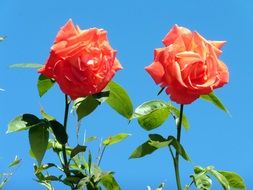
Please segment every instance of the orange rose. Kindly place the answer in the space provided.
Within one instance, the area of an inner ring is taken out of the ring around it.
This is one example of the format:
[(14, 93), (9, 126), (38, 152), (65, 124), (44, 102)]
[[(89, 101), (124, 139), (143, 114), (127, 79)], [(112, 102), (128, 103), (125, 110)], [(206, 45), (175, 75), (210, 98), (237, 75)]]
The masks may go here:
[(209, 41), (205, 39), (197, 32), (192, 32), (186, 28), (175, 25), (162, 41), (166, 47), (155, 49), (154, 56), (154, 61), (152, 64), (145, 68), (157, 84), (159, 84), (166, 89), (166, 92), (172, 100), (180, 104), (189, 104), (198, 98), (202, 95), (211, 93), (215, 89), (221, 87), (229, 81), (229, 73), (226, 66), (219, 58), (221, 52), (221, 48), (225, 42), (223, 41)]
[(107, 38), (107, 34), (106, 30), (93, 28), (86, 30), (81, 30), (78, 26), (74, 27), (72, 20), (69, 20), (60, 30), (57, 35), (54, 43), (51, 49), (50, 55), (44, 67), (39, 69), (39, 73), (55, 80), (59, 85), (62, 91), (73, 99), (101, 92), (113, 77), (116, 71), (122, 69), (122, 68), (119, 62), (116, 58), (116, 51), (111, 48)]

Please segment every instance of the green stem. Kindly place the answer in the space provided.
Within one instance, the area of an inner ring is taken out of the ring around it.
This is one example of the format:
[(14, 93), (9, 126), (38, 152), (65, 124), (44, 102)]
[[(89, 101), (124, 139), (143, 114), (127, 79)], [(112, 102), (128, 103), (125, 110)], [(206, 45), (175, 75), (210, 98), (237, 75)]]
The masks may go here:
[[(66, 145), (64, 144), (62, 144), (62, 151), (63, 155), (64, 167), (63, 165), (64, 172), (68, 178), (70, 176), (69, 165), (67, 160)], [(63, 125), (66, 132), (67, 128), (68, 115), (69, 111), (69, 105), (70, 105), (68, 101), (68, 97), (69, 96), (65, 95), (65, 106), (64, 121), (64, 125)]]
[(101, 161), (103, 157), (105, 150), (107, 146), (106, 144), (105, 147), (104, 145), (100, 156), (99, 157), (98, 162), (98, 166), (100, 166)]
[[(176, 181), (178, 190), (182, 190), (181, 180), (180, 180), (179, 163), (179, 153), (177, 150), (176, 153), (175, 158), (173, 158), (174, 165), (175, 171)], [(178, 143), (180, 143), (181, 137), (181, 129), (183, 114), (183, 109), (184, 105), (182, 103), (180, 106), (180, 113), (179, 120), (177, 126), (177, 139)]]
[(193, 179), (189, 185), (189, 188), (193, 185), (191, 184), (195, 184), (194, 183)]

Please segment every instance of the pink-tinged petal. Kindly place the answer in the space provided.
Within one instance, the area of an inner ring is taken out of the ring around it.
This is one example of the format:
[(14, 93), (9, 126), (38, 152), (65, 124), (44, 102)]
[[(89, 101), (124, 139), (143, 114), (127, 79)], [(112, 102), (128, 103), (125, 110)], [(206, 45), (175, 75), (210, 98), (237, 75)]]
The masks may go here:
[(217, 78), (213, 77), (209, 79), (204, 83), (195, 84), (194, 87), (198, 90), (195, 90), (199, 92), (197, 93), (203, 94), (207, 94), (207, 93), (212, 91), (213, 89), (213, 87), (216, 81), (216, 79)]
[(60, 60), (62, 59), (60, 59), (56, 56), (54, 52), (51, 52), (49, 57), (44, 66), (38, 70), (38, 72), (50, 78), (54, 78), (54, 72), (53, 72), (55, 65), (56, 64), (62, 61)]
[(165, 46), (168, 46), (174, 43), (174, 42), (178, 37), (183, 35), (184, 34), (188, 34), (192, 32), (186, 28), (182, 27), (177, 26), (179, 25), (174, 25), (172, 29), (168, 32), (162, 41)]
[(93, 42), (97, 40), (96, 37), (97, 39), (97, 30), (99, 29), (94, 28), (87, 30), (83, 30), (81, 34), (73, 36), (69, 38), (68, 38), (67, 42), (68, 40), (68, 46), (71, 46), (78, 43), (82, 42), (83, 45), (88, 45), (88, 44)]
[(219, 49), (221, 49), (224, 45), (226, 42), (227, 41), (209, 41), (212, 45)]
[[(76, 77), (75, 74), (74, 72), (73, 74), (73, 68), (71, 68), (71, 66), (68, 62), (64, 61), (65, 62), (59, 62), (59, 63), (55, 65), (54, 71), (55, 75), (55, 79), (59, 85), (59, 86), (65, 95), (66, 94), (70, 96), (72, 100), (76, 99), (78, 97), (82, 97), (82, 95), (80, 95), (80, 93), (86, 93), (86, 91), (80, 92), (81, 88), (80, 87), (80, 78)], [(78, 79), (78, 81), (76, 80), (74, 79)], [(84, 97), (85, 94), (83, 94)]]
[(201, 40), (205, 43), (206, 46), (208, 44), (209, 45), (210, 43), (215, 52), (217, 56), (220, 56), (221, 52), (222, 53), (221, 49), (226, 42), (227, 41), (213, 41), (207, 40), (202, 36), (200, 34), (196, 32), (195, 32), (200, 39)]
[(155, 60), (159, 60), (160, 55), (164, 52), (165, 48), (156, 48), (154, 51), (154, 58)]
[(76, 28), (75, 26), (77, 34), (79, 34), (83, 32), (83, 29), (82, 31), (78, 25), (76, 25)]
[(184, 42), (185, 50), (189, 51), (192, 49), (190, 49), (193, 36), (193, 33), (191, 32), (187, 33), (185, 33), (181, 36)]
[(193, 32), (192, 35), (192, 41), (190, 46), (190, 50), (198, 53), (202, 58), (203, 59), (205, 59), (208, 53), (206, 46), (206, 45), (208, 42), (197, 32)]
[(183, 52), (177, 53), (176, 55), (176, 59), (177, 61), (180, 65), (181, 71), (185, 69), (188, 65), (198, 62), (202, 62), (204, 61), (200, 56), (199, 54), (191, 51), (185, 51)]
[(212, 48), (212, 45), (208, 44), (207, 45), (208, 50), (209, 48), (208, 52), (209, 50), (209, 54), (206, 59), (206, 63), (208, 72), (208, 76), (206, 77), (211, 78), (217, 74), (218, 65), (219, 61), (217, 55), (215, 51), (216, 50)]
[(116, 71), (123, 69), (123, 68), (120, 63), (118, 59), (116, 57), (113, 65), (113, 70)]
[(182, 36), (179, 36), (174, 42), (173, 44), (166, 48), (170, 48), (168, 49), (172, 48), (173, 50), (173, 51), (177, 52), (186, 51), (186, 47), (184, 42), (184, 38), (183, 40)]
[(74, 36), (77, 34), (76, 28), (75, 27), (71, 19), (69, 19), (65, 25), (61, 28), (57, 35), (55, 39), (55, 43), (56, 43), (63, 40), (67, 40), (69, 37)]
[(85, 46), (83, 46), (81, 42), (76, 44), (75, 44), (71, 46), (67, 46), (67, 47), (61, 49), (59, 48), (56, 49), (53, 45), (52, 50), (52, 52), (53, 50), (56, 55), (57, 53), (57, 56), (62, 57), (60, 58), (66, 59), (67, 57), (74, 56), (79, 53), (85, 51)]
[(218, 74), (219, 83), (214, 87), (217, 88), (222, 87), (223, 85), (228, 83), (229, 81), (229, 72), (227, 66), (221, 61), (219, 61), (218, 71), (219, 75)]
[(212, 46), (213, 50), (214, 48), (215, 54), (219, 57), (220, 56), (222, 52), (221, 49), (225, 43), (225, 41), (209, 41), (209, 42)]
[(146, 67), (145, 68), (145, 69), (151, 76), (155, 82), (156, 84), (160, 84), (162, 81), (163, 76), (165, 72), (164, 73), (164, 69), (163, 66), (159, 63), (161, 62), (153, 62), (152, 64)]
[(200, 95), (196, 94), (189, 94), (187, 90), (187, 89), (182, 88), (178, 88), (175, 86), (171, 87), (170, 87), (166, 89), (166, 92), (169, 96), (170, 95), (171, 100), (174, 101), (179, 104), (189, 104), (191, 103), (198, 98), (199, 98)]
[(166, 75), (170, 76), (169, 79), (171, 82), (172, 80), (170, 79), (173, 79), (177, 81), (180, 85), (186, 87), (186, 85), (184, 81), (183, 80), (181, 70), (179, 63), (174, 61), (167, 65), (166, 71)]
[(104, 42), (107, 42), (108, 44), (109, 45), (107, 37), (107, 31), (106, 31), (102, 29), (98, 29), (97, 32), (98, 39), (98, 43), (101, 44)]
[(64, 49), (67, 45), (67, 41), (61, 41), (57, 43), (56, 43), (51, 46), (51, 51), (55, 52), (56, 53), (58, 52), (56, 51), (60, 51), (64, 50)]

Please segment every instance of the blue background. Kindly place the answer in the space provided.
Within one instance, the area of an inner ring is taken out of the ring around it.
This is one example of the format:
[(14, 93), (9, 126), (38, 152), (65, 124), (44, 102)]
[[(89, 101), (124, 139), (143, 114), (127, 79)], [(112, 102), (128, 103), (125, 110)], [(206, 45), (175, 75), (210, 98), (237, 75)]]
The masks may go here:
[[(0, 87), (6, 90), (0, 93), (0, 171), (5, 171), (9, 162), (17, 155), (22, 158), (22, 163), (7, 185), (5, 190), (22, 189), (44, 189), (34, 181), (33, 168), (34, 160), (28, 156), (29, 148), (27, 132), (23, 132), (5, 135), (7, 124), (14, 117), (23, 113), (32, 113), (38, 115), (40, 106), (44, 107), (46, 111), (61, 121), (63, 117), (64, 98), (57, 85), (42, 98), (39, 98), (36, 86), (38, 75), (36, 70), (9, 69), (10, 64), (23, 63), (44, 63), (49, 54), (49, 49), (59, 29), (70, 18), (83, 29), (94, 27), (107, 29), (111, 46), (118, 51), (117, 57), (125, 69), (117, 73), (114, 79), (128, 91), (135, 107), (145, 101), (159, 98), (167, 101), (168, 97), (164, 94), (159, 97), (155, 96), (159, 89), (148, 74), (144, 71), (144, 67), (152, 62), (154, 48), (162, 47), (161, 40), (174, 24), (185, 26), (192, 30), (196, 30), (206, 38), (212, 40), (227, 40), (221, 59), (227, 64), (230, 72), (230, 83), (223, 88), (215, 92), (228, 108), (233, 117), (229, 116), (203, 100), (198, 100), (185, 108), (191, 127), (188, 132), (183, 129), (182, 142), (192, 159), (190, 164), (181, 159), (181, 175), (183, 184), (189, 183), (193, 165), (199, 165), (204, 166), (213, 165), (218, 169), (229, 170), (237, 172), (244, 178), (249, 190), (253, 189), (253, 157), (252, 138), (253, 130), (252, 121), (252, 72), (253, 16), (252, 8), (253, 2), (249, 0), (240, 1), (236, 0), (185, 0), (173, 1), (169, 0), (145, 1), (126, 0), (90, 1), (79, 0), (71, 1), (63, 0), (45, 1), (13, 0), (0, 0), (0, 34), (8, 36), (6, 40), (0, 43)], [(162, 149), (150, 156), (140, 159), (128, 160), (129, 156), (136, 147), (147, 139), (148, 132), (139, 127), (136, 121), (130, 123), (111, 109), (108, 105), (104, 104), (93, 113), (82, 121), (80, 142), (85, 131), (88, 137), (94, 135), (103, 138), (121, 132), (133, 134), (128, 139), (107, 149), (102, 164), (102, 169), (115, 171), (117, 179), (123, 190), (144, 190), (148, 184), (154, 188), (164, 181), (167, 189), (176, 189), (172, 162), (169, 153), (166, 149)], [(171, 118), (163, 126), (151, 132), (165, 134), (175, 134), (174, 123)], [(72, 113), (68, 128), (72, 145), (76, 144), (75, 133), (76, 118)], [(45, 157), (45, 162), (54, 162), (58, 159), (50, 152)], [(92, 143), (92, 150), (95, 157), (99, 145), (99, 141)], [(68, 189), (61, 185), (55, 184), (56, 189)], [(223, 189), (215, 184), (213, 189)]]

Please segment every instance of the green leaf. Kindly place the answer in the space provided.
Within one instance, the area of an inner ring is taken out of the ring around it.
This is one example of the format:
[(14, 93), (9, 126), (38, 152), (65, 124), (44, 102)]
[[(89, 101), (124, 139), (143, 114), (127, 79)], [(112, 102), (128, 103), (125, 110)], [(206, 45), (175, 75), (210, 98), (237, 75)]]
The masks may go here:
[(65, 184), (71, 186), (71, 184), (74, 184), (72, 183), (77, 184), (81, 181), (79, 180), (81, 180), (79, 176), (78, 177), (74, 175), (75, 176), (71, 176), (67, 177), (63, 180)]
[(55, 81), (50, 78), (47, 77), (41, 74), (38, 79), (37, 86), (40, 98), (41, 97), (48, 91), (48, 90), (52, 88), (55, 83)]
[[(47, 145), (47, 150), (51, 149), (52, 147), (53, 149), (53, 144), (52, 140), (49, 139), (48, 146)], [(33, 153), (31, 149), (29, 150), (29, 154), (32, 158), (36, 159), (34, 154)], [(57, 145), (58, 143), (60, 147), (61, 145), (60, 149), (62, 149), (62, 145), (57, 142)], [(67, 150), (67, 147), (66, 148)], [(42, 166), (41, 165), (41, 167), (42, 167)]]
[(72, 158), (81, 152), (85, 152), (86, 150), (86, 146), (80, 145), (79, 144), (71, 151), (70, 158)]
[(153, 141), (157, 141), (162, 142), (167, 140), (162, 136), (159, 134), (149, 134), (149, 139)]
[(45, 111), (41, 106), (40, 111), (40, 112), (43, 118), (49, 121), (55, 120), (55, 118), (47, 113)]
[(39, 184), (43, 185), (46, 189), (47, 190), (55, 190), (51, 184), (51, 182), (49, 181), (38, 181)]
[(49, 176), (45, 176), (44, 180), (51, 181), (59, 181), (59, 178), (55, 176), (51, 175), (47, 175)]
[(15, 156), (14, 162), (13, 160), (9, 165), (9, 167), (13, 167), (18, 165), (21, 161), (20, 157), (19, 159), (18, 156)]
[(148, 131), (152, 130), (162, 125), (167, 119), (169, 115), (169, 112), (167, 108), (163, 108), (165, 109), (160, 109), (153, 112), (149, 114), (138, 118), (138, 122), (140, 126), (144, 129)]
[(12, 68), (25, 68), (38, 69), (44, 66), (43, 65), (43, 64), (29, 63), (23, 63), (25, 64), (21, 63), (23, 64), (14, 64), (9, 67)]
[(149, 144), (150, 142), (151, 141), (146, 141), (146, 142), (136, 148), (129, 158), (131, 159), (134, 158), (138, 158), (143, 157), (152, 153), (156, 150), (157, 150), (157, 148)]
[(35, 172), (35, 174), (40, 173), (43, 171), (53, 167), (54, 167), (58, 168), (56, 167), (58, 166), (53, 163), (46, 163), (48, 164), (44, 164), (34, 169), (37, 169), (33, 172)]
[(152, 147), (153, 146), (158, 149), (161, 148), (166, 147), (170, 144), (171, 144), (173, 140), (172, 139), (168, 140), (162, 137), (161, 135), (157, 134), (150, 134), (149, 136), (150, 140), (149, 143)]
[[(59, 152), (62, 151), (62, 143), (61, 145), (58, 141), (52, 140), (50, 138), (49, 143), (49, 144), (48, 148), (52, 148), (55, 152)], [(73, 148), (72, 148), (68, 146), (66, 146), (66, 148), (67, 154), (71, 152)]]
[[(177, 122), (180, 116), (180, 110), (175, 107), (172, 105), (170, 105), (169, 108), (172, 113), (176, 118), (176, 120)], [(187, 131), (190, 127), (190, 126), (186, 116), (185, 115), (184, 113), (183, 116), (182, 121), (182, 125)]]
[(144, 116), (149, 114), (156, 110), (162, 109), (164, 108), (168, 108), (168, 104), (161, 100), (154, 100), (146, 102), (145, 102), (136, 108), (134, 114), (134, 118), (136, 118)]
[(149, 144), (154, 147), (158, 149), (161, 148), (166, 147), (171, 144), (172, 140), (167, 140), (162, 142), (158, 141), (151, 141), (153, 140), (149, 141)]
[(65, 130), (63, 125), (57, 121), (55, 120), (51, 120), (50, 122), (49, 120), (50, 126), (55, 136), (57, 141), (61, 144), (63, 145), (67, 143), (68, 139), (68, 136), (66, 130)]
[(112, 174), (106, 174), (108, 175), (103, 175), (101, 179), (101, 183), (102, 183), (106, 190), (120, 190), (120, 188), (118, 184), (114, 178)]
[(133, 106), (130, 98), (127, 93), (120, 85), (113, 81), (111, 81), (108, 85), (110, 92), (108, 99), (106, 101), (112, 108), (124, 117), (128, 119), (129, 119), (132, 117), (133, 111)]
[(166, 139), (160, 135), (158, 134), (150, 134), (149, 136), (149, 140), (144, 143), (135, 149), (135, 151), (131, 154), (130, 159), (133, 158), (138, 158), (143, 157), (152, 153), (156, 150), (160, 148), (162, 148), (169, 145), (173, 141), (170, 139)]
[(168, 140), (172, 140), (172, 141), (171, 143), (176, 150), (185, 160), (190, 161), (191, 161), (189, 156), (183, 147), (177, 140), (175, 137), (171, 136), (170, 137), (169, 135)]
[(110, 92), (109, 87), (104, 88), (106, 89), (102, 89), (104, 90), (96, 94), (93, 94), (92, 97), (99, 101), (101, 103), (102, 103), (107, 100), (108, 96), (109, 98)]
[(109, 137), (102, 142), (104, 146), (105, 145), (106, 146), (114, 144), (120, 142), (129, 136), (131, 134), (122, 133), (120, 133), (114, 136)]
[(195, 166), (194, 169), (195, 174), (198, 174), (206, 170), (200, 166)]
[(92, 158), (92, 156), (91, 151), (89, 151), (88, 158), (88, 170), (90, 174), (91, 172)]
[(213, 169), (209, 169), (208, 172), (214, 176), (219, 182), (222, 186), (224, 190), (230, 190), (229, 182), (228, 181), (222, 174), (217, 171)]
[(162, 125), (167, 119), (170, 113), (168, 106), (165, 102), (159, 100), (156, 100), (152, 101), (146, 102), (136, 108), (134, 115), (134, 117), (137, 117), (139, 125), (146, 130), (148, 130), (148, 131), (156, 128)]
[(37, 179), (37, 183), (39, 181), (43, 181), (44, 180), (44, 176), (42, 172), (41, 171), (40, 172), (38, 168), (42, 166), (36, 166), (38, 165), (34, 164), (34, 173), (36, 176), (38, 180)]
[(93, 112), (100, 103), (100, 102), (96, 100), (96, 99), (91, 96), (89, 96), (87, 97), (76, 105), (76, 110), (78, 117), (78, 121), (79, 121), (84, 117), (88, 115)]
[(0, 190), (4, 189), (3, 188), (6, 184), (8, 180), (8, 178), (4, 178), (0, 184)]
[(212, 185), (212, 180), (209, 178), (211, 177), (209, 177), (203, 173), (199, 173), (201, 174), (194, 174), (190, 177), (193, 177), (194, 183), (198, 190), (210, 190)]
[(224, 106), (222, 102), (214, 93), (213, 91), (212, 93), (211, 93), (207, 95), (201, 95), (201, 98), (213, 104), (220, 109), (225, 112), (229, 114), (229, 112), (225, 106)]
[(85, 140), (85, 143), (93, 141), (97, 139), (97, 137), (95, 136), (89, 136), (91, 137), (87, 137)]
[(226, 178), (231, 188), (239, 189), (241, 190), (245, 190), (247, 189), (245, 184), (244, 181), (241, 176), (234, 172), (227, 171), (223, 171), (219, 170), (217, 171)]
[(100, 167), (96, 164), (91, 164), (91, 167), (90, 176), (93, 176), (93, 179), (95, 183), (100, 181), (101, 178), (103, 173)]
[(45, 153), (47, 149), (48, 141), (49, 137), (49, 133), (46, 127), (38, 126), (34, 127), (29, 129), (29, 139), (30, 145), (32, 152), (34, 155), (38, 163), (40, 166), (43, 159)]
[(89, 177), (84, 177), (86, 178), (82, 178), (77, 185), (76, 190), (83, 190), (90, 181)]
[(45, 122), (41, 120), (37, 117), (35, 115), (29, 114), (24, 114), (22, 115), (17, 117), (12, 120), (8, 125), (7, 133), (10, 133), (24, 130), (28, 129), (32, 127), (38, 126), (45, 125)]

